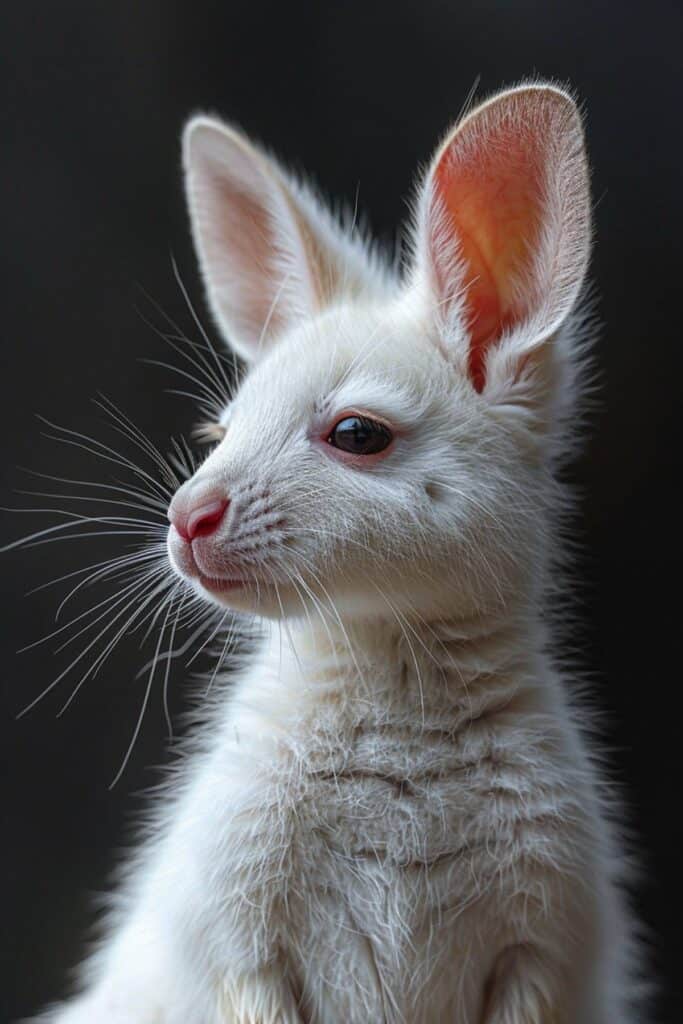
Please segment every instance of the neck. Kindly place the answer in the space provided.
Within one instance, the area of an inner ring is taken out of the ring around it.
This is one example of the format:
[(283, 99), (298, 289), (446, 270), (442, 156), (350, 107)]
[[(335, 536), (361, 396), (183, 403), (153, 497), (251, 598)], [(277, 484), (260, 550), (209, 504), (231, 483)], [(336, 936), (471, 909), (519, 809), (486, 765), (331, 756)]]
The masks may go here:
[(534, 615), (518, 607), (503, 609), (494, 614), (430, 621), (398, 615), (393, 622), (344, 620), (310, 621), (282, 624), (274, 646), (289, 653), (288, 683), (299, 690), (307, 706), (356, 702), (359, 706), (416, 715), (423, 723), (442, 720), (445, 714), (467, 714), (476, 716), (489, 706), (534, 691), (542, 648), (542, 630)]

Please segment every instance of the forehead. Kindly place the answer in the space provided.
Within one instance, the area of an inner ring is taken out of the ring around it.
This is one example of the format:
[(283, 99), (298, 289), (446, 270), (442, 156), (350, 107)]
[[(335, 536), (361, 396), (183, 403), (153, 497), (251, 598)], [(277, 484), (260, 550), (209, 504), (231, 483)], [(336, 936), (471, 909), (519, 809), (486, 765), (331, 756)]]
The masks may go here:
[(346, 308), (340, 307), (329, 311), (285, 336), (267, 356), (250, 371), (240, 390), (238, 402), (274, 415), (285, 408), (291, 416), (294, 405), (306, 410), (320, 410), (329, 404), (366, 406), (381, 412), (381, 406), (392, 402), (402, 404), (409, 395), (424, 393), (446, 383), (445, 365), (426, 329), (408, 320), (399, 309)]

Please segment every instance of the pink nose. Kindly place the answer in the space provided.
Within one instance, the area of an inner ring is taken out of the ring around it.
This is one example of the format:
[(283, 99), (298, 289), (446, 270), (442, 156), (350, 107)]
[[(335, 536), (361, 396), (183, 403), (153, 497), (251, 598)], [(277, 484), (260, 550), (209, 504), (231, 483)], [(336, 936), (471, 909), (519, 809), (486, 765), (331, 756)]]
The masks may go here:
[(199, 503), (189, 507), (176, 506), (172, 504), (169, 510), (169, 519), (177, 531), (184, 540), (189, 542), (198, 536), (208, 536), (216, 530), (223, 518), (229, 503), (227, 499), (204, 500)]

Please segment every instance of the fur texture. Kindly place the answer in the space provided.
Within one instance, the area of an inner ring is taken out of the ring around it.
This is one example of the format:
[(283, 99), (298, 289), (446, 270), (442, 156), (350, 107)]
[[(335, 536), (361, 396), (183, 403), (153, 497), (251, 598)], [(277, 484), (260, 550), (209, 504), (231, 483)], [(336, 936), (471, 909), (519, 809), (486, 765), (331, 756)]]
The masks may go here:
[[(576, 310), (590, 247), (590, 199), (581, 123), (572, 99), (555, 85), (529, 84), (499, 94), (469, 113), (443, 140), (417, 192), (409, 266), (400, 275), (325, 211), (313, 193), (237, 132), (205, 117), (191, 121), (184, 138), (184, 157), (192, 225), (212, 311), (250, 371), (215, 428), (222, 439), (172, 501), (171, 516), (178, 524), (221, 495), (230, 503), (217, 529), (189, 540), (171, 526), (169, 562), (190, 589), (207, 599), (262, 618), (264, 629), (248, 665), (222, 691), (213, 719), (124, 885), (101, 947), (84, 970), (83, 994), (45, 1018), (54, 1024), (437, 1024), (625, 1024), (631, 1017), (630, 927), (620, 890), (622, 857), (609, 826), (598, 779), (555, 659), (547, 605), (557, 566), (557, 521), (566, 499), (556, 480), (557, 461), (569, 444), (584, 336)], [(389, 426), (393, 440), (384, 453), (366, 457), (337, 452), (327, 440), (336, 422), (357, 412)]]

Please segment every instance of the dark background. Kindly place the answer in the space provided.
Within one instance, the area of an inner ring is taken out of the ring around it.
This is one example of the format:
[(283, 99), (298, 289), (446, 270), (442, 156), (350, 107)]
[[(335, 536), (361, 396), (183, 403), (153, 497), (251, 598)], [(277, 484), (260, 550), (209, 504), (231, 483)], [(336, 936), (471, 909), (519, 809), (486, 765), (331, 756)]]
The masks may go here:
[[(590, 437), (573, 473), (583, 495), (580, 508), (581, 657), (602, 711), (611, 774), (622, 786), (643, 874), (636, 901), (651, 935), (652, 974), (661, 984), (657, 1021), (680, 1020), (681, 928), (677, 904), (681, 839), (678, 595), (673, 567), (680, 516), (676, 435), (680, 386), (681, 76), (682, 7), (678, 2), (502, 0), (348, 0), (344, 3), (227, 2), (45, 2), (2, 5), (0, 32), (2, 91), (1, 173), (2, 287), (0, 403), (4, 506), (55, 505), (12, 493), (33, 484), (17, 467), (92, 480), (112, 477), (102, 461), (44, 439), (35, 412), (100, 438), (112, 437), (89, 399), (103, 389), (166, 451), (169, 435), (188, 431), (194, 416), (190, 403), (165, 393), (172, 376), (138, 360), (173, 356), (135, 310), (159, 319), (140, 294), (140, 284), (196, 339), (170, 266), (172, 252), (205, 321), (181, 192), (178, 139), (183, 120), (196, 109), (216, 111), (240, 123), (297, 167), (308, 169), (328, 193), (359, 204), (382, 239), (393, 240), (418, 162), (425, 160), (443, 129), (456, 115), (478, 75), (482, 94), (534, 72), (570, 81), (586, 104), (598, 232), (593, 269), (604, 326), (596, 352), (602, 383)], [(36, 585), (123, 549), (119, 540), (57, 543), (1, 556), (0, 583), (4, 689), (2, 755), (9, 784), (4, 800), (4, 1018), (10, 1021), (64, 991), (67, 967), (77, 961), (92, 916), (93, 893), (102, 890), (141, 803), (137, 793), (159, 778), (151, 768), (167, 756), (161, 700), (155, 692), (129, 767), (114, 791), (108, 791), (134, 729), (144, 683), (133, 678), (147, 654), (129, 637), (62, 719), (54, 717), (79, 676), (71, 675), (19, 722), (14, 716), (67, 664), (51, 643), (18, 656), (15, 650), (48, 632), (63, 585), (22, 598)], [(54, 515), (1, 514), (7, 541), (60, 520)], [(173, 674), (171, 702), (175, 720), (184, 703), (181, 673)]]

